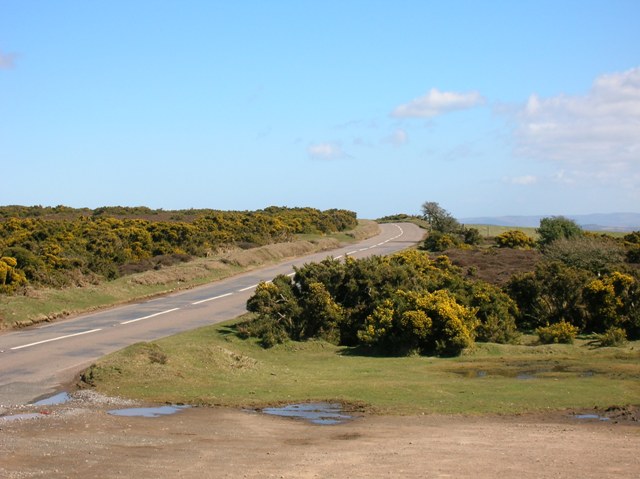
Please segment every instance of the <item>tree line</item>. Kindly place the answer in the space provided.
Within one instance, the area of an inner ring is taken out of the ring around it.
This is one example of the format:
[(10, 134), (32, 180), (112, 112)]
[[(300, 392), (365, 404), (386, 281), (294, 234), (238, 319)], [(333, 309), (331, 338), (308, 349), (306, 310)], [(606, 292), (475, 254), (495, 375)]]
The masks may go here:
[(59, 287), (88, 281), (95, 282), (117, 278), (127, 271), (126, 265), (145, 263), (152, 265), (151, 258), (172, 258), (185, 261), (191, 257), (204, 256), (223, 247), (234, 245), (244, 248), (292, 240), (296, 234), (326, 234), (352, 229), (357, 225), (356, 213), (347, 210), (333, 209), (322, 211), (312, 208), (271, 207), (256, 211), (189, 210), (174, 211), (154, 210), (144, 207), (104, 207), (93, 210), (64, 207), (38, 207), (6, 206), (0, 208), (0, 293), (11, 293), (28, 283), (38, 285)]

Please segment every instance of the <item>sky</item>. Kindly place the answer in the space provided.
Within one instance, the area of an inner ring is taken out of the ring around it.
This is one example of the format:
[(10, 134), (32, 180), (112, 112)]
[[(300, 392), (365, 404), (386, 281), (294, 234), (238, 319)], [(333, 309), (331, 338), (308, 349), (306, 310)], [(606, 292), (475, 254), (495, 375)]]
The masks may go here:
[(516, 215), (565, 215), (640, 211), (640, 0), (435, 1), (419, 0), (296, 0), (251, 1), (147, 0), (72, 1), (0, 0), (0, 205), (135, 206), (168, 209), (211, 208), (223, 210), (256, 210), (272, 205), (355, 210), (362, 219), (401, 213), (418, 214), (424, 201), (435, 201), (456, 217)]

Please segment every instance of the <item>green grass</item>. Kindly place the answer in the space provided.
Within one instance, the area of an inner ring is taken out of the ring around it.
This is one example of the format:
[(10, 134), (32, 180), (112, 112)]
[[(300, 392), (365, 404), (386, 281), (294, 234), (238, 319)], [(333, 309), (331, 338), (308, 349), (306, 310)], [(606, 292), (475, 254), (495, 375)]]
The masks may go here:
[(487, 225), (483, 225), (473, 224), (471, 225), (464, 225), (470, 228), (476, 228), (480, 232), (481, 236), (487, 238), (491, 238), (499, 235), (505, 232), (515, 230), (521, 231), (526, 234), (533, 239), (537, 239), (538, 235), (535, 227), (523, 227), (509, 226)]
[[(239, 340), (233, 332), (233, 322), (188, 332), (152, 343), (137, 344), (102, 359), (87, 373), (99, 391), (148, 401), (250, 407), (305, 401), (332, 400), (363, 406), (369, 411), (388, 414), (444, 413), (448, 414), (515, 413), (573, 408), (588, 408), (640, 403), (640, 342), (630, 343), (624, 348), (591, 349), (585, 339), (573, 345), (510, 345), (482, 344), (458, 358), (406, 357), (375, 357), (358, 354), (355, 350), (317, 341), (284, 344), (266, 351), (251, 340)], [(535, 375), (531, 380), (518, 378), (523, 375)]]

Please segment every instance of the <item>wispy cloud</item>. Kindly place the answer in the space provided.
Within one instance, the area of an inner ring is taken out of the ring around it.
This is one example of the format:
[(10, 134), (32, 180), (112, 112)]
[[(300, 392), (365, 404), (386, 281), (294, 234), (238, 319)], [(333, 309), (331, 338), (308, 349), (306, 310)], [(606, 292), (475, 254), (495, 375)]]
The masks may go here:
[(532, 158), (557, 161), (576, 166), (581, 165), (620, 171), (640, 166), (640, 68), (635, 68), (624, 72), (608, 74), (597, 77), (588, 93), (581, 96), (561, 95), (544, 99), (532, 94), (527, 102), (516, 115), (516, 152), (520, 155)]
[(407, 103), (397, 106), (390, 115), (397, 118), (429, 118), (453, 111), (466, 109), (474, 107), (483, 103), (485, 99), (477, 92), (458, 93), (456, 92), (444, 92), (433, 87), (426, 95), (414, 99)]
[(0, 52), (0, 69), (10, 69), (14, 67), (15, 65), (15, 55), (10, 53), (5, 53), (1, 51)]
[(307, 151), (311, 159), (320, 160), (335, 160), (345, 158), (350, 156), (344, 152), (341, 146), (337, 143), (316, 143), (308, 146)]
[(383, 143), (389, 143), (397, 147), (401, 146), (407, 143), (409, 138), (407, 133), (405, 130), (398, 128), (391, 134), (383, 139)]
[(534, 184), (538, 182), (538, 178), (533, 175), (522, 175), (524, 176), (510, 177), (505, 177), (503, 180), (507, 183), (518, 185), (530, 185)]

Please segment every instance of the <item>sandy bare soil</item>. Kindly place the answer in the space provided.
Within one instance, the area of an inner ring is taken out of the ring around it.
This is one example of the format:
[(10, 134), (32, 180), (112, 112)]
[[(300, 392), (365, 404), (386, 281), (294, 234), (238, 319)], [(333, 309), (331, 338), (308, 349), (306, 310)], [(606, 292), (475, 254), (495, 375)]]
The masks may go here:
[(39, 408), (48, 415), (42, 418), (17, 421), (0, 420), (0, 478), (104, 478), (121, 477), (148, 478), (347, 478), (420, 477), (437, 478), (460, 477), (489, 478), (636, 478), (640, 473), (640, 428), (637, 423), (622, 421), (579, 420), (562, 414), (510, 417), (459, 417), (429, 416), (409, 417), (363, 416), (342, 425), (324, 426), (247, 411), (213, 408), (185, 409), (173, 415), (153, 418), (112, 416), (106, 412), (115, 405), (91, 403)]

